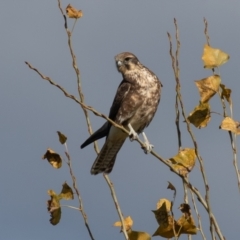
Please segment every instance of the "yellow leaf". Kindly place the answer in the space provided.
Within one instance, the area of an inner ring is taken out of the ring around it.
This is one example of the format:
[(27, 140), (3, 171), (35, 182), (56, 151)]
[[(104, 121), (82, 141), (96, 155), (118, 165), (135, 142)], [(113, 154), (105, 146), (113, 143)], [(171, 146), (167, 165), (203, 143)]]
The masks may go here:
[(59, 131), (57, 131), (59, 138), (60, 143), (63, 144), (67, 141), (67, 137)]
[(180, 229), (179, 235), (182, 234), (188, 234), (195, 235), (197, 233), (198, 229), (195, 225), (194, 220), (192, 216), (189, 216), (187, 219), (184, 215), (182, 216), (177, 220), (177, 224), (180, 226), (179, 231)]
[[(170, 238), (174, 237), (173, 223), (171, 224), (170, 224), (166, 227), (165, 227), (162, 225), (160, 225), (152, 236), (160, 236), (164, 238), (170, 239)], [(175, 224), (175, 232), (177, 233), (179, 231), (179, 227)], [(169, 218), (171, 217), (171, 220), (169, 220), (170, 222), (173, 221), (171, 216), (169, 216)]]
[(172, 165), (172, 167), (184, 177), (191, 171), (195, 164), (196, 154), (195, 155), (195, 150), (190, 148), (184, 148), (175, 156), (169, 159), (171, 161)]
[(220, 84), (220, 86), (222, 90), (221, 96), (222, 100), (224, 97), (229, 103), (230, 105), (232, 101), (231, 100), (231, 94), (232, 90), (227, 88), (226, 88), (224, 84)]
[(231, 131), (232, 132), (236, 134), (240, 134), (240, 128), (239, 130), (240, 123), (235, 121), (231, 118), (229, 117), (225, 117), (222, 122), (219, 128), (223, 130)]
[(206, 127), (211, 118), (210, 113), (210, 107), (209, 103), (201, 103), (200, 101), (200, 104), (194, 108), (194, 110), (189, 114), (188, 118), (187, 118), (189, 122), (193, 124), (195, 127), (200, 128)]
[[(193, 217), (191, 216), (190, 207), (189, 205), (184, 203), (180, 205), (180, 209), (183, 213), (182, 217), (179, 218), (178, 221), (175, 221), (172, 216), (168, 216), (168, 217), (167, 221), (162, 222), (158, 228), (153, 235), (154, 236), (160, 236), (166, 238), (178, 237), (182, 234), (196, 234), (198, 230), (195, 225)], [(174, 225), (174, 230), (173, 228)]]
[(221, 83), (221, 79), (219, 75), (215, 75), (196, 81), (195, 82), (195, 83), (199, 91), (201, 99), (201, 102), (204, 103), (208, 102), (210, 99), (212, 97), (218, 92), (220, 83)]
[(164, 198), (160, 199), (157, 203), (156, 208), (159, 209), (165, 202), (166, 210), (167, 212), (171, 211), (171, 202), (167, 199)]
[(73, 7), (69, 4), (66, 8), (66, 12), (69, 18), (73, 18), (77, 19), (82, 17), (83, 15), (83, 14), (82, 10), (77, 10), (77, 9)]
[(177, 220), (177, 224), (180, 226), (179, 231), (179, 235), (182, 234), (196, 234), (198, 230), (198, 229), (195, 225), (194, 219), (193, 218), (191, 214), (190, 207), (188, 204), (184, 203), (182, 204), (181, 204), (179, 208), (184, 214)]
[[(133, 221), (131, 217), (129, 216), (125, 218), (124, 221), (125, 226), (126, 230), (131, 229), (131, 228), (133, 225)], [(118, 221), (114, 223), (114, 226), (119, 227), (123, 226), (121, 225), (123, 224), (119, 221)]]
[(167, 199), (160, 199), (157, 203), (157, 210), (152, 210), (159, 225), (163, 225), (161, 226), (166, 227), (169, 225), (168, 218), (170, 214), (171, 208), (171, 202)]
[(73, 191), (72, 190), (70, 186), (69, 188), (69, 186), (66, 182), (61, 186), (63, 186), (62, 189), (61, 193), (59, 195), (60, 197), (66, 200), (74, 199)]
[(51, 148), (48, 148), (46, 153), (43, 155), (42, 159), (47, 159), (48, 161), (53, 167), (58, 169), (59, 168), (62, 166), (62, 160), (59, 154), (54, 152)]
[(222, 65), (228, 61), (230, 57), (227, 53), (224, 52), (219, 49), (211, 48), (209, 45), (205, 44), (204, 47), (202, 59), (203, 60), (204, 68), (208, 68), (210, 69), (221, 66)]
[(51, 216), (50, 223), (53, 225), (55, 225), (59, 223), (61, 216), (61, 209), (59, 199), (59, 195), (58, 195), (52, 190), (48, 190), (48, 194), (51, 198), (51, 199), (47, 201), (48, 211), (50, 212)]
[[(176, 223), (176, 222), (173, 217), (169, 215), (164, 221), (164, 223), (162, 220), (162, 222), (159, 226), (155, 232), (152, 236), (160, 236), (166, 238), (170, 238), (174, 237), (174, 230), (176, 234), (179, 230), (179, 226)], [(174, 225), (174, 229), (173, 227)], [(165, 206), (165, 203), (164, 204)]]
[[(130, 240), (151, 240), (151, 238), (149, 234), (145, 232), (134, 231), (130, 228), (133, 226), (133, 221), (131, 217), (129, 216), (124, 219), (124, 222), (125, 226), (129, 239)], [(118, 221), (114, 223), (114, 226), (118, 227), (122, 227), (122, 223), (119, 221)]]
[(171, 209), (171, 203), (169, 200), (165, 199), (160, 199), (157, 204), (158, 209), (153, 211), (154, 213), (159, 226), (153, 235), (154, 236), (160, 236), (166, 238), (171, 238), (175, 236), (177, 237), (181, 234), (183, 233), (196, 234), (197, 229), (194, 224), (194, 220), (192, 218), (188, 218), (189, 216), (191, 217), (190, 208), (188, 204), (181, 204), (180, 208), (181, 210), (184, 214), (185, 218), (180, 220), (179, 221), (179, 222), (175, 221), (170, 211)]
[(142, 232), (130, 230), (130, 231), (127, 232), (127, 234), (129, 238), (129, 240), (151, 240), (151, 236), (147, 233), (146, 232)]

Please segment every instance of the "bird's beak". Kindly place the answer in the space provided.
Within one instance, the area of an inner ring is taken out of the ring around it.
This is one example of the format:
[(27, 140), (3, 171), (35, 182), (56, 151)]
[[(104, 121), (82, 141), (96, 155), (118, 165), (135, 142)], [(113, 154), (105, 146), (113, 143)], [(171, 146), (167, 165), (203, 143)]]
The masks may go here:
[(121, 72), (121, 69), (123, 65), (123, 62), (119, 60), (116, 61), (116, 66), (119, 72)]
[(116, 61), (117, 67), (121, 67), (123, 65), (122, 61), (118, 60), (117, 63)]

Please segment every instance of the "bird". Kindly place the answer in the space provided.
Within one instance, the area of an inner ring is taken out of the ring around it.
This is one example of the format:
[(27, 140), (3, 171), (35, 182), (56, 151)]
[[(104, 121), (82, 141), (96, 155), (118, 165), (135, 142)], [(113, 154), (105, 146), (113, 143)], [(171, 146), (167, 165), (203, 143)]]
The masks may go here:
[(83, 148), (95, 141), (106, 136), (106, 140), (101, 150), (93, 164), (91, 170), (91, 174), (94, 175), (101, 173), (109, 174), (112, 170), (118, 153), (126, 139), (129, 136), (131, 141), (138, 138), (138, 134), (142, 133), (145, 145), (145, 153), (149, 153), (153, 147), (148, 140), (145, 133), (143, 131), (151, 122), (157, 110), (160, 101), (162, 84), (158, 78), (153, 72), (143, 65), (140, 62), (134, 54), (129, 52), (123, 52), (115, 56), (115, 60), (117, 69), (122, 75), (123, 79), (119, 85), (109, 113), (109, 118), (119, 125), (121, 125), (129, 131), (129, 135), (118, 128), (114, 126), (108, 121), (104, 123), (102, 127), (92, 134), (80, 147)]

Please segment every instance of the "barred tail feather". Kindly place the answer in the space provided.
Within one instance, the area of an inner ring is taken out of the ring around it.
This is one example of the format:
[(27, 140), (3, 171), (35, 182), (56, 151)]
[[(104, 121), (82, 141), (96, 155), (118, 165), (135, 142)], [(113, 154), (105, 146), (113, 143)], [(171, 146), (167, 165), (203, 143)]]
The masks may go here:
[(114, 143), (107, 140), (106, 141), (94, 163), (91, 169), (91, 174), (96, 175), (100, 173), (107, 173), (107, 174), (111, 172), (113, 168), (116, 158), (118, 152), (122, 146), (126, 138), (125, 137), (121, 139), (119, 139), (115, 142)]

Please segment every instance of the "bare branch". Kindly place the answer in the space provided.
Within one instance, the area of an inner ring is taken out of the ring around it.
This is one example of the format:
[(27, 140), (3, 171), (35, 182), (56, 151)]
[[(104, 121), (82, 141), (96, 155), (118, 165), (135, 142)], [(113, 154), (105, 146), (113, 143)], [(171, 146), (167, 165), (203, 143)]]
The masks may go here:
[(77, 196), (78, 196), (79, 206), (78, 210), (80, 211), (85, 223), (85, 225), (92, 240), (94, 240), (94, 238), (90, 229), (90, 225), (89, 227), (87, 216), (84, 210), (82, 196), (81, 198), (80, 191), (78, 189), (75, 175), (74, 175), (72, 167), (72, 164), (69, 152), (68, 151), (67, 144), (65, 141), (65, 147), (66, 151), (65, 153), (68, 160), (67, 162), (66, 162), (69, 168), (71, 177), (72, 177), (73, 187), (75, 191)]
[[(77, 64), (77, 60), (73, 50), (71, 36), (71, 32), (68, 30), (67, 25), (67, 20), (66, 15), (65, 15), (61, 6), (61, 2), (62, 1), (58, 0), (58, 5), (63, 17), (65, 22), (64, 26), (68, 37), (68, 44), (72, 59), (72, 65), (75, 71), (77, 79), (78, 91), (80, 99), (81, 102), (84, 103), (84, 95), (82, 91), (80, 73), (80, 71)], [(82, 107), (86, 120), (89, 134), (91, 135), (93, 132), (91, 125), (90, 119), (88, 113), (86, 109)], [(95, 140), (94, 145), (95, 151), (98, 152), (98, 148), (97, 143)], [(75, 22), (76, 24), (76, 21)]]
[(204, 19), (204, 25), (205, 23), (204, 33), (206, 37), (207, 44), (210, 46), (210, 39), (208, 33), (208, 23), (205, 17)]
[(195, 200), (194, 196), (192, 191), (191, 190), (191, 195), (194, 208), (195, 211), (198, 219), (198, 227), (201, 233), (203, 240), (206, 240), (206, 238), (203, 231), (202, 227), (200, 213), (199, 215)]

